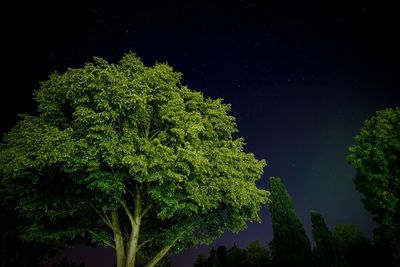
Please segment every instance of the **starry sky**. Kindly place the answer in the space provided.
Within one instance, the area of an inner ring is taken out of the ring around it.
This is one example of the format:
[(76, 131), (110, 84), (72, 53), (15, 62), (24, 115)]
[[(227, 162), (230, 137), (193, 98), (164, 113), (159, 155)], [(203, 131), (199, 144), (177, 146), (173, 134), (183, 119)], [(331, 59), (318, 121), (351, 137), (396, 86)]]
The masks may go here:
[[(95, 55), (114, 63), (126, 52), (131, 50), (137, 53), (148, 66), (157, 62), (167, 62), (183, 75), (183, 83), (211, 98), (222, 98), (232, 105), (232, 113), (237, 119), (240, 134), (247, 142), (246, 151), (253, 152), (258, 159), (266, 159), (268, 164), (258, 186), (266, 189), (268, 176), (280, 176), (292, 197), (295, 208), (309, 235), (311, 231), (309, 212), (312, 208), (321, 212), (330, 228), (339, 223), (354, 223), (368, 238), (372, 237), (373, 222), (371, 216), (362, 206), (361, 196), (353, 186), (354, 171), (346, 161), (347, 150), (365, 119), (373, 115), (376, 110), (400, 105), (400, 89), (398, 75), (400, 68), (399, 42), (396, 38), (397, 9), (390, 2), (370, 3), (351, 1), (273, 1), (231, 0), (149, 1), (35, 1), (29, 4), (15, 3), (5, 9), (9, 16), (3, 26), (3, 84), (0, 94), (1, 133), (8, 131), (17, 120), (17, 113), (35, 113), (36, 106), (32, 98), (33, 90), (54, 71), (63, 72), (68, 67), (81, 67)], [(191, 266), (197, 254), (221, 245), (229, 247), (235, 242), (243, 248), (252, 240), (259, 239), (265, 246), (273, 237), (271, 223), (266, 206), (261, 210), (262, 224), (250, 223), (248, 229), (238, 234), (226, 233), (211, 245), (190, 249), (173, 257), (175, 267)], [(66, 250), (65, 255), (76, 262), (85, 261), (87, 267), (111, 267), (115, 256), (111, 250), (78, 247)]]

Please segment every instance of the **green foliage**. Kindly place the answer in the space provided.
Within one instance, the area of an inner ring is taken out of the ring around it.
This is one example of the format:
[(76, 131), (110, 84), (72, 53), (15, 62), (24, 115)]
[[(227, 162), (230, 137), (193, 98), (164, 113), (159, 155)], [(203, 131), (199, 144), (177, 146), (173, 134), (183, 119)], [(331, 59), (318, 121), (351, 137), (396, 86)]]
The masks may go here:
[(127, 53), (116, 65), (99, 58), (81, 68), (69, 69), (63, 74), (53, 73), (34, 94), (38, 107), (38, 116), (21, 115), (21, 119), (9, 133), (5, 134), (0, 153), (0, 171), (4, 178), (2, 183), (18, 202), (18, 210), (31, 223), (23, 232), (24, 239), (45, 242), (57, 241), (111, 246), (114, 239), (113, 233), (105, 223), (112, 212), (118, 214), (125, 242), (129, 234), (130, 225), (123, 202), (134, 213), (134, 198), (140, 194), (142, 208), (151, 208), (143, 216), (140, 229), (140, 240), (145, 242), (142, 252), (146, 256), (160, 248), (173, 243), (171, 250), (176, 252), (193, 245), (210, 243), (227, 229), (234, 232), (243, 230), (249, 220), (260, 221), (258, 213), (262, 204), (267, 202), (267, 191), (256, 188), (255, 181), (261, 177), (266, 162), (256, 160), (253, 154), (243, 152), (244, 139), (234, 139), (231, 135), (237, 131), (235, 118), (228, 114), (231, 107), (220, 99), (205, 99), (202, 93), (191, 90), (180, 83), (181, 75), (165, 64), (156, 64), (152, 67), (146, 67), (134, 53)]
[(255, 240), (250, 243), (247, 247), (244, 252), (245, 254), (245, 258), (242, 262), (242, 266), (245, 267), (263, 267), (270, 263), (269, 253), (267, 249), (262, 246), (259, 240)]
[(271, 201), (269, 204), (269, 210), (272, 220), (272, 225), (274, 233), (273, 252), (274, 250), (274, 261), (281, 266), (310, 266), (311, 262), (311, 246), (303, 226), (297, 216), (292, 204), (292, 200), (280, 178), (276, 177), (271, 177), (268, 186)]
[(227, 251), (226, 262), (226, 266), (229, 267), (241, 267), (241, 264), (244, 259), (245, 259), (245, 255), (242, 249), (240, 248), (235, 244)]
[(40, 267), (45, 265), (56, 253), (60, 248), (36, 242), (28, 242), (21, 240), (19, 230), (28, 224), (17, 212), (15, 209), (15, 204), (12, 199), (7, 198), (3, 190), (0, 186), (0, 262), (0, 266), (25, 267)]
[(363, 233), (354, 225), (350, 224), (339, 224), (334, 226), (333, 235), (336, 243), (341, 251), (347, 251), (352, 247), (359, 246), (363, 246), (370, 243), (365, 237)]
[(375, 243), (391, 253), (396, 264), (400, 265), (400, 156), (400, 107), (392, 109), (387, 109), (376, 112), (376, 115), (365, 121), (360, 131), (354, 138), (356, 144), (349, 148), (349, 152), (348, 161), (353, 165), (357, 172), (355, 180), (356, 189), (363, 194), (363, 203), (366, 209), (372, 213), (377, 224), (377, 228), (375, 231)]
[(335, 241), (331, 232), (327, 226), (324, 219), (321, 214), (314, 210), (312, 210), (311, 213), (312, 228), (313, 238), (316, 244), (314, 253), (317, 264), (317, 266), (336, 267), (346, 266), (344, 258)]
[(333, 235), (334, 239), (340, 251), (344, 256), (349, 267), (366, 266), (388, 266), (388, 263), (385, 264), (385, 258), (378, 254), (376, 250), (372, 245), (370, 241), (366, 239), (362, 232), (354, 225), (350, 224), (339, 224), (334, 226)]

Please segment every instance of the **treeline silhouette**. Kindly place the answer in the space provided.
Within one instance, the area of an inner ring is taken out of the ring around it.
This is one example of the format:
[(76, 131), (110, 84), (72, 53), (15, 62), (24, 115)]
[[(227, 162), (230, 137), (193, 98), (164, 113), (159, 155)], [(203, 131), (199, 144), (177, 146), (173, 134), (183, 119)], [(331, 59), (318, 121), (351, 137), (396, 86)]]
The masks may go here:
[(204, 253), (200, 253), (197, 257), (196, 261), (193, 267), (225, 267), (229, 266), (233, 267), (256, 266), (270, 266), (271, 262), (271, 257), (269, 249), (265, 248), (261, 245), (260, 241), (257, 240), (250, 243), (246, 249), (242, 249), (235, 244), (227, 250), (225, 246), (221, 246), (216, 249), (213, 248), (210, 252), (208, 258)]
[(193, 267), (304, 267), (326, 267), (391, 266), (387, 252), (381, 250), (370, 242), (357, 227), (351, 224), (337, 224), (332, 231), (328, 228), (322, 215), (316, 210), (310, 211), (310, 217), (312, 224), (312, 235), (315, 243), (313, 247), (293, 207), (292, 200), (281, 179), (277, 177), (272, 177), (269, 182), (268, 187), (271, 194), (271, 201), (268, 205), (275, 237), (265, 247), (257, 240), (250, 243), (246, 248), (242, 249), (235, 244), (228, 250), (224, 245), (211, 250), (208, 256), (200, 252)]

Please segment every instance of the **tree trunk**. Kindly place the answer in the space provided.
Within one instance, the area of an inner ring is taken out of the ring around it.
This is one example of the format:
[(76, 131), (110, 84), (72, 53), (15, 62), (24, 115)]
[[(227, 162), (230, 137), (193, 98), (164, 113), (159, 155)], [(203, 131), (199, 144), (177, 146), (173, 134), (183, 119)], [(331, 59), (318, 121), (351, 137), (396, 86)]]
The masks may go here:
[(130, 237), (129, 242), (126, 260), (126, 267), (135, 267), (136, 255), (137, 249), (138, 245), (137, 247), (139, 236), (140, 220), (139, 218), (138, 224), (132, 229)]
[(132, 227), (128, 245), (127, 248), (126, 267), (135, 267), (137, 248), (138, 248), (138, 244), (140, 228), (142, 216), (142, 208), (141, 189), (137, 184), (135, 188), (134, 210), (133, 215), (129, 210), (129, 208), (125, 205), (126, 212), (131, 222), (131, 227)]
[(126, 259), (124, 242), (122, 233), (120, 230), (120, 226), (117, 212), (113, 211), (111, 214), (112, 222), (113, 227), (114, 227), (113, 231), (115, 243), (116, 255), (117, 263), (117, 267), (125, 267), (125, 263)]

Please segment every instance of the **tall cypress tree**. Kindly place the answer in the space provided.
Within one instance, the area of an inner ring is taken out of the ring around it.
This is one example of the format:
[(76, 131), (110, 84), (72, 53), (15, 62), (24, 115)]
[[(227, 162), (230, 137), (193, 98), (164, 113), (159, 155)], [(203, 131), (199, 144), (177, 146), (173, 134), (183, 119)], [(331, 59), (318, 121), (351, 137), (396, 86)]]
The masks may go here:
[(314, 252), (315, 256), (318, 266), (331, 267), (339, 267), (346, 266), (344, 257), (340, 251), (335, 241), (332, 233), (327, 226), (323, 217), (321, 214), (314, 210), (312, 210), (311, 213), (312, 228), (313, 238), (316, 244)]
[(280, 178), (276, 177), (271, 177), (268, 185), (268, 189), (270, 192), (269, 212), (272, 218), (272, 225), (274, 233), (274, 246), (275, 250), (274, 257), (274, 261), (280, 266), (296, 267), (311, 266), (311, 246), (303, 226), (297, 216), (292, 204), (292, 200)]

